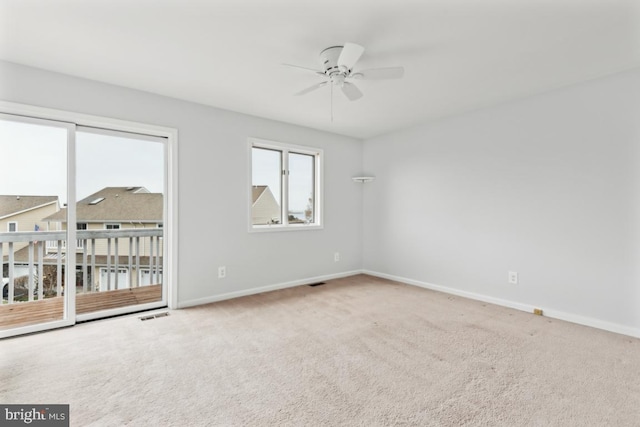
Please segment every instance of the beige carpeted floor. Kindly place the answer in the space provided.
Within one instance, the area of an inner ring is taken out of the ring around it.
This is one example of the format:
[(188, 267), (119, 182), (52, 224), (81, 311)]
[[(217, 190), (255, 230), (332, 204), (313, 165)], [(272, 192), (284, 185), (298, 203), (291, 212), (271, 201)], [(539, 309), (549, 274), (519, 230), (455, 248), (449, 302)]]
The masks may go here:
[(70, 403), (71, 425), (78, 426), (244, 426), (389, 425), (452, 426), (469, 425), (510, 426), (640, 426), (640, 340), (624, 336), (366, 276), (357, 276), (314, 287), (305, 286), (170, 312), (170, 316), (147, 321), (126, 317), (83, 324), (71, 328), (0, 341), (0, 403)]

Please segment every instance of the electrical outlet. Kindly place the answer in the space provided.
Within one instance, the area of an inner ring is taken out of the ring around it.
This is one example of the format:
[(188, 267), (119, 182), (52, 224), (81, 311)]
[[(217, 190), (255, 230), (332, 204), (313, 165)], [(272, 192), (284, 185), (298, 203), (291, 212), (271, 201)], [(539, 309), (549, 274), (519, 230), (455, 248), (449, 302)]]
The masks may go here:
[(340, 260), (340, 254), (339, 252), (335, 252), (334, 255), (334, 262), (339, 262)]
[(511, 284), (518, 284), (518, 274), (517, 272), (509, 271), (508, 274), (508, 282)]
[(226, 266), (220, 266), (218, 269), (218, 277), (219, 279), (223, 279), (226, 278)]

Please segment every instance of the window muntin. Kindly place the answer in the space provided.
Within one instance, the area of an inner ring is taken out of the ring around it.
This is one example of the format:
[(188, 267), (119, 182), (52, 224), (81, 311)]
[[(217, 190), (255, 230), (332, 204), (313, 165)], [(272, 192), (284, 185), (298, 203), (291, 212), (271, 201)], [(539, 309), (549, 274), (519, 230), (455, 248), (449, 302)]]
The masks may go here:
[(250, 201), (250, 230), (304, 229), (321, 227), (321, 175), (322, 150), (267, 141), (250, 139), (251, 190)]

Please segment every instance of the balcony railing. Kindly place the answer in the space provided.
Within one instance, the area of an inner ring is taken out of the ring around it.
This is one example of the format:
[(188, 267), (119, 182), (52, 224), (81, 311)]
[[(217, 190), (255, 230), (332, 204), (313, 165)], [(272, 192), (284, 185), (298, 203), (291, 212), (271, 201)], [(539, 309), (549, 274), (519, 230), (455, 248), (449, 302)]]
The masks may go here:
[[(59, 241), (47, 241), (46, 243), (46, 247), (47, 251), (52, 252), (58, 251), (59, 248), (62, 251), (66, 251), (67, 247), (66, 242), (66, 240), (62, 240), (60, 246), (58, 242)], [(84, 247), (84, 240), (77, 240), (76, 243), (76, 251), (82, 250)]]
[[(65, 285), (63, 272), (68, 262), (75, 267), (75, 284), (77, 292), (95, 292), (129, 288), (162, 283), (163, 247), (162, 242), (163, 228), (147, 229), (89, 230), (76, 230), (77, 245), (74, 252), (69, 252), (57, 249), (66, 247), (66, 231), (49, 231), (0, 233), (0, 259), (2, 259), (3, 295), (2, 304), (26, 301), (41, 300), (45, 298), (63, 295)], [(76, 258), (66, 259), (72, 255)]]

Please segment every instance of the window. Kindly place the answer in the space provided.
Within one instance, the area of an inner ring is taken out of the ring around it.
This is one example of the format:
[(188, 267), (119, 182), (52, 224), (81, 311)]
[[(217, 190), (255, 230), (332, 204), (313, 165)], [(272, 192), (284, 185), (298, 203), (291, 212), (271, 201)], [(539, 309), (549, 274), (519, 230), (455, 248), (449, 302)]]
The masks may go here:
[(251, 176), (250, 199), (250, 231), (266, 230), (321, 228), (321, 172), (322, 150), (255, 139), (250, 139), (250, 164)]
[(10, 232), (16, 232), (18, 227), (18, 223), (16, 222), (8, 222), (7, 227), (7, 231)]
[(95, 199), (90, 202), (89, 201), (89, 205), (96, 205), (106, 199), (104, 197), (100, 197)]
[(118, 223), (106, 223), (105, 225), (105, 229), (108, 230), (119, 230), (120, 228), (120, 224)]
[[(84, 249), (85, 243), (85, 239), (83, 238), (78, 238), (76, 241), (76, 249), (79, 250)], [(80, 230), (80, 231), (89, 229), (88, 228), (88, 224), (86, 223), (76, 223), (76, 230)]]

